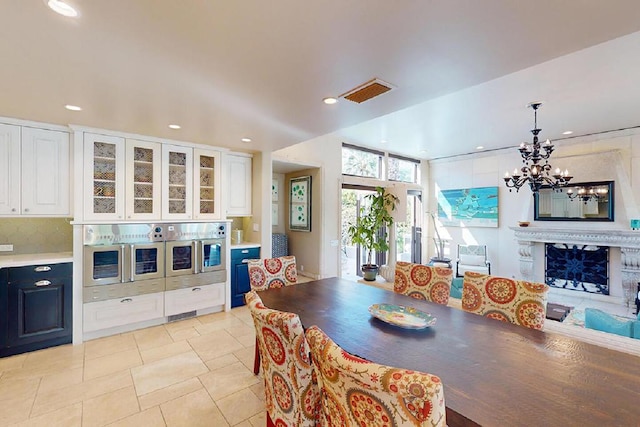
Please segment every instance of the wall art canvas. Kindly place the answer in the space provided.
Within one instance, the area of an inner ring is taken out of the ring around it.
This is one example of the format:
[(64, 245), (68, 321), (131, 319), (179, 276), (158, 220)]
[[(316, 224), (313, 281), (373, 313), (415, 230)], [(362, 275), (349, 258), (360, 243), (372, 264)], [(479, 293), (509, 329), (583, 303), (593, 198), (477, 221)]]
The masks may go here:
[(274, 179), (272, 181), (272, 200), (273, 202), (277, 202), (279, 199), (279, 189), (278, 180)]
[(438, 195), (438, 217), (444, 226), (483, 227), (498, 227), (498, 187), (481, 187), (475, 188), (439, 190)]
[(290, 179), (290, 198), (289, 202), (290, 208), (290, 215), (289, 228), (293, 231), (311, 231), (311, 177), (307, 176)]

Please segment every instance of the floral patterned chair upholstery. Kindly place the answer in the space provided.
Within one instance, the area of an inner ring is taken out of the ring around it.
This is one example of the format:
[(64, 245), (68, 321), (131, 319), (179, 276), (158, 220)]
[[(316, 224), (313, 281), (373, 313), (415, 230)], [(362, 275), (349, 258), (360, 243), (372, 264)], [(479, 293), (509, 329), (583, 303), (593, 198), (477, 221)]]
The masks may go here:
[(307, 330), (306, 335), (310, 347), (321, 396), (321, 425), (340, 427), (361, 426), (446, 426), (446, 419), (443, 386), (439, 378), (431, 374), (401, 369), (374, 363), (350, 354), (338, 346), (321, 330), (315, 325)]
[(533, 329), (542, 329), (545, 321), (547, 292), (549, 288), (546, 284), (522, 281), (472, 272), (466, 272), (463, 281), (462, 308), (466, 311)]
[(284, 256), (282, 257), (256, 260), (248, 260), (248, 271), (251, 289), (258, 291), (274, 288), (279, 288), (297, 283), (297, 278), (296, 261), (295, 256)]
[(439, 304), (447, 305), (449, 300), (450, 292), (453, 276), (453, 270), (445, 267), (435, 267), (398, 261), (396, 264), (394, 287), (395, 292), (410, 296), (414, 298), (435, 302)]
[[(248, 260), (248, 271), (251, 290), (258, 291), (292, 285), (297, 283), (297, 273), (295, 256), (285, 256), (276, 258)], [(258, 375), (260, 367), (260, 358), (257, 343), (256, 345), (256, 352), (254, 362), (254, 373)]]
[(267, 413), (267, 426), (285, 427), (312, 426), (317, 425), (320, 409), (319, 390), (314, 378), (313, 369), (309, 355), (309, 348), (299, 316), (297, 314), (270, 309), (264, 306), (256, 291), (250, 291), (245, 297), (254, 322), (260, 350), (265, 390), (265, 401)]

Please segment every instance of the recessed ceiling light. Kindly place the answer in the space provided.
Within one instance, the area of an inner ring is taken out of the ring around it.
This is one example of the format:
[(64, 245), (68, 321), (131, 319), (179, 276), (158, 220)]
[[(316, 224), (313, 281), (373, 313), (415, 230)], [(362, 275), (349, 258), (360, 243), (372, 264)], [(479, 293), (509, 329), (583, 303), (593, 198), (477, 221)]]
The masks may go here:
[(484, 149), (484, 146), (480, 145), (476, 147), (477, 150), (481, 150)]
[(331, 97), (327, 97), (323, 99), (323, 102), (328, 105), (336, 104), (338, 102), (337, 98)]
[(565, 135), (569, 135), (573, 133), (573, 131), (566, 131), (561, 134)]
[(427, 154), (427, 150), (422, 150), (421, 149), (420, 154)]
[(64, 2), (60, 0), (45, 0), (49, 8), (61, 15), (69, 17), (74, 17), (78, 16), (78, 12), (71, 6)]
[(181, 126), (176, 124), (171, 124), (167, 126), (170, 128), (173, 129), (181, 129)]
[(388, 142), (385, 140), (381, 140), (380, 142), (381, 144), (385, 144)]
[(81, 107), (73, 105), (68, 104), (64, 106), (67, 110), (74, 111), (81, 111), (82, 109)]
[(244, 137), (246, 138), (242, 138), (241, 141), (245, 143), (253, 142), (252, 141), (252, 139), (250, 138)]

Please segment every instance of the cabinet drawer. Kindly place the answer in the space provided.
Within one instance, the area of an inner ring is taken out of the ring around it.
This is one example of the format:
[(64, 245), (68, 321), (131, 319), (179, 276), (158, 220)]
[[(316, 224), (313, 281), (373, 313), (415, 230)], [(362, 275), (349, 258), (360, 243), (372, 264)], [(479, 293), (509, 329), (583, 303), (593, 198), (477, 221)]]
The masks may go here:
[(231, 250), (231, 260), (254, 259), (260, 259), (260, 247), (255, 248), (247, 248), (239, 249), (241, 248)]
[(150, 294), (116, 299), (112, 300), (88, 303), (84, 304), (83, 310), (84, 332), (99, 330), (153, 319), (162, 318), (164, 314), (164, 292)]
[(21, 267), (12, 267), (8, 269), (8, 279), (9, 283), (21, 282), (28, 281), (33, 282), (46, 279), (50, 280), (52, 278), (66, 278), (71, 279), (72, 275), (72, 263), (47, 264), (40, 264)]
[(219, 283), (210, 285), (193, 287), (191, 288), (174, 290), (165, 292), (165, 316), (167, 316), (223, 305), (225, 301), (225, 283)]
[(215, 272), (203, 273), (195, 275), (189, 275), (170, 277), (166, 277), (166, 290), (169, 291), (180, 289), (190, 288), (196, 286), (203, 286), (218, 283), (226, 282), (226, 278), (227, 274), (226, 270), (221, 270)]
[(102, 285), (87, 287), (83, 287), (83, 302), (87, 303), (92, 302), (102, 301), (119, 298), (162, 292), (165, 290), (165, 278), (160, 279), (147, 280), (130, 283), (121, 283), (109, 285)]

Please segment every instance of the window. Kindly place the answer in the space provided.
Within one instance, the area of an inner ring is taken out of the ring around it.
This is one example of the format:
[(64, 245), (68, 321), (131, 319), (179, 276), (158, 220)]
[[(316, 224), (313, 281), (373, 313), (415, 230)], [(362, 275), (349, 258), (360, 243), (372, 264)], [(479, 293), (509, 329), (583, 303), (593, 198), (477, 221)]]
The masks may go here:
[(391, 181), (397, 181), (413, 183), (418, 183), (419, 181), (418, 177), (419, 161), (394, 155), (389, 155), (388, 162), (388, 179)]
[(381, 179), (382, 177), (382, 160), (385, 153), (345, 144), (343, 144), (342, 151), (342, 173), (348, 175)]

